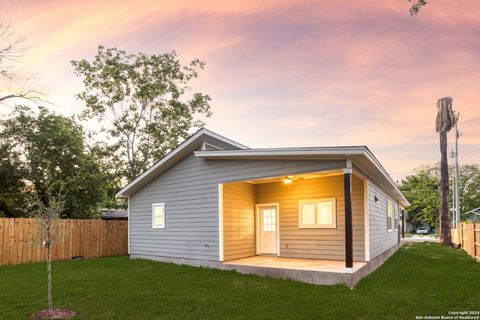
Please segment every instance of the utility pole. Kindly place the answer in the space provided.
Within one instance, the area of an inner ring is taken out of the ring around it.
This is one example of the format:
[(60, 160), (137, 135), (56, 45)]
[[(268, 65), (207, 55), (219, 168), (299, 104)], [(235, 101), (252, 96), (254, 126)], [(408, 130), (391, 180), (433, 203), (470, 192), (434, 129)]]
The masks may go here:
[(456, 114), (455, 127), (455, 207), (456, 211), (455, 222), (457, 228), (460, 224), (460, 204), (459, 183), (459, 174), (458, 153), (458, 140), (460, 136), (458, 129), (458, 127), (459, 113)]
[[(456, 188), (455, 175), (453, 175), (451, 179), (452, 201), (452, 205), (451, 209), (453, 226), (454, 229), (457, 229), (456, 220), (456, 207), (455, 203), (456, 199), (455, 192)], [(455, 152), (452, 148), (452, 150), (449, 157), (453, 159), (455, 156)]]

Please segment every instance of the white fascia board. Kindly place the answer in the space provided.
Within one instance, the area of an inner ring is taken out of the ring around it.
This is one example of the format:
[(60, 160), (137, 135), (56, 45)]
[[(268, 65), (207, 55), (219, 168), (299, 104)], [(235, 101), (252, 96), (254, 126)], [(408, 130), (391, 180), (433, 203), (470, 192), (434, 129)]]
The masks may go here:
[(261, 157), (269, 157), (308, 156), (337, 156), (340, 158), (344, 158), (353, 155), (360, 155), (365, 154), (365, 147), (329, 147), (307, 148), (290, 148), (268, 149), (255, 149), (233, 150), (211, 151), (194, 151), (195, 156), (207, 159), (226, 158), (233, 157), (238, 158)]

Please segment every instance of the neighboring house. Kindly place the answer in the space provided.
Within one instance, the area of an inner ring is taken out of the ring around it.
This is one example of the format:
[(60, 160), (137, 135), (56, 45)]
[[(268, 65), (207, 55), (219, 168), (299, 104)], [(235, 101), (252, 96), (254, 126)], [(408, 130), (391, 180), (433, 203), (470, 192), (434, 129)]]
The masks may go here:
[(127, 220), (128, 218), (128, 211), (126, 210), (101, 210), (101, 219), (106, 220)]
[(116, 196), (128, 199), (129, 219), (129, 251), (132, 258), (144, 258), (193, 265), (235, 270), (320, 284), (346, 283), (351, 286), (384, 262), (399, 247), (399, 213), (408, 203), (395, 183), (366, 146), (289, 148), (264, 148), (252, 149), (205, 129), (201, 129), (119, 191)]

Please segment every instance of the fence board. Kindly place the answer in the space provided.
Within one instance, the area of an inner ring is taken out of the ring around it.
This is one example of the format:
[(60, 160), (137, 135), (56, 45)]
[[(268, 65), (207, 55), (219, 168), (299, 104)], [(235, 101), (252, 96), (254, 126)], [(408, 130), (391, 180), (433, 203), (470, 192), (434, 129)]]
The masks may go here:
[(465, 250), (469, 255), (478, 261), (480, 261), (480, 224), (466, 224), (462, 223), (458, 229), (459, 230), (452, 230), (453, 233), (458, 233), (458, 240), (456, 244), (461, 246), (461, 248)]
[[(53, 244), (52, 251), (52, 256), (53, 260), (68, 260), (76, 256), (84, 256), (85, 258), (115, 256), (128, 254), (128, 221), (80, 220), (65, 219), (58, 224), (62, 231), (63, 237)], [(18, 218), (0, 218), (0, 265), (12, 265), (26, 263), (46, 261), (46, 249), (41, 247), (41, 244), (36, 241), (37, 223), (36, 219)]]

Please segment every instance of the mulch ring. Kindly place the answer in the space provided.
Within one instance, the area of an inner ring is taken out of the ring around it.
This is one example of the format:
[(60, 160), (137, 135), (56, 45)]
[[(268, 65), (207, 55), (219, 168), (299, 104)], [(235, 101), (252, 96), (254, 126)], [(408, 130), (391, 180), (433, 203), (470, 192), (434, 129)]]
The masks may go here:
[(34, 320), (53, 319), (66, 319), (74, 317), (76, 314), (76, 312), (72, 310), (62, 309), (55, 309), (50, 313), (48, 309), (47, 310), (43, 310), (38, 312), (31, 315), (30, 320)]

